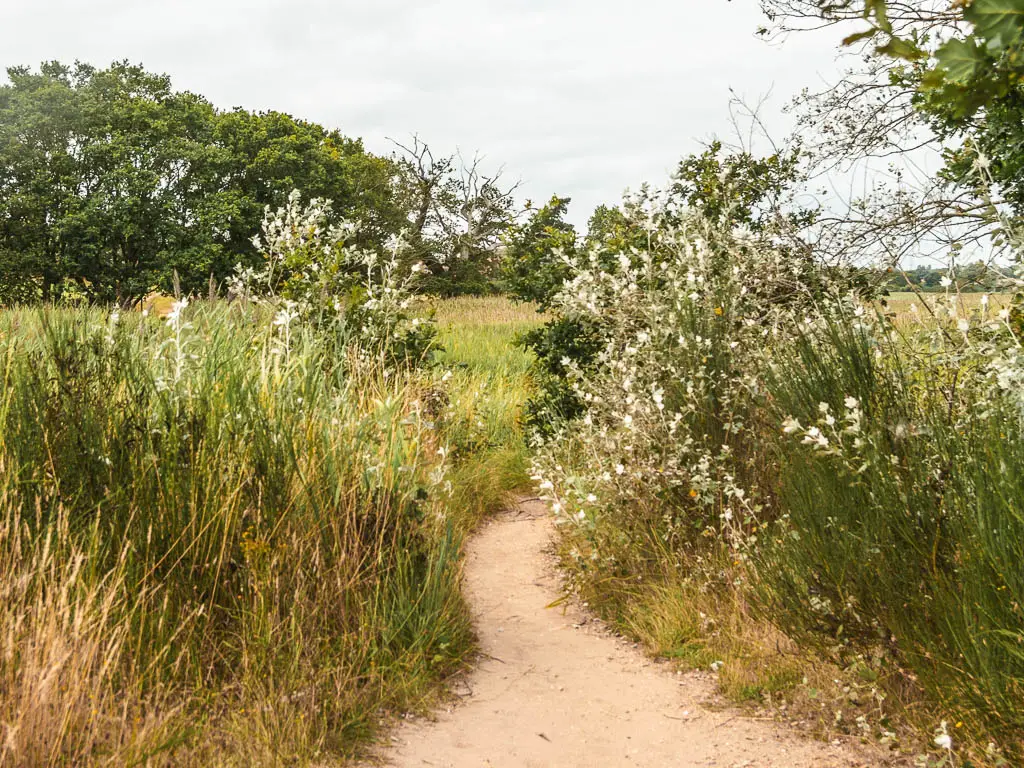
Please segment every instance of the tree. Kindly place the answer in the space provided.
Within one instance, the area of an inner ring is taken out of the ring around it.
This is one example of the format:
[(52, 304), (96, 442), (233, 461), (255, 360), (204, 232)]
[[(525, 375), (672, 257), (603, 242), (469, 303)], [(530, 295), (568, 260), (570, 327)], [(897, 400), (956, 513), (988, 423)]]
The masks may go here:
[(926, 147), (941, 152), (945, 167), (935, 176), (926, 176), (909, 186), (905, 175), (887, 190), (878, 189), (851, 205), (851, 215), (838, 224), (849, 231), (848, 244), (880, 243), (893, 264), (905, 253), (939, 252), (956, 256), (973, 245), (986, 246), (994, 235), (996, 245), (1005, 244), (1006, 214), (1018, 220), (1024, 213), (1024, 25), (1024, 0), (965, 0), (953, 3), (934, 0), (912, 3), (877, 0), (841, 0), (826, 5), (809, 0), (761, 0), (777, 33), (859, 23), (841, 42), (859, 53), (860, 66), (849, 71), (834, 87), (818, 93), (805, 93), (800, 102), (801, 126), (807, 134), (819, 136), (818, 155), (827, 168), (872, 157), (899, 158), (908, 166), (915, 151)]
[(84, 64), (66, 66), (52, 61), (35, 72), (23, 67), (8, 70), (9, 83), (0, 89), (0, 301), (56, 300), (73, 291), (92, 301), (132, 305), (154, 289), (169, 291), (175, 278), (186, 292), (202, 290), (211, 278), (220, 283), (239, 264), (252, 264), (258, 257), (252, 242), (266, 209), (282, 207), (295, 187), (311, 198), (332, 199), (331, 216), (362, 220), (359, 245), (383, 251), (386, 241), (405, 225), (405, 213), (391, 192), (397, 169), (393, 160), (368, 154), (359, 141), (279, 112), (252, 113), (239, 109), (221, 113), (199, 95), (174, 90), (169, 78), (121, 61), (102, 71)]
[(492, 291), (499, 267), (498, 251), (505, 233), (514, 223), (515, 191), (519, 185), (504, 183), (501, 170), (491, 175), (484, 173), (479, 155), (467, 162), (461, 155), (436, 157), (427, 143), (414, 136), (411, 143), (406, 145), (394, 142), (399, 151), (394, 158), (397, 169), (396, 195), (406, 213), (406, 232), (411, 244), (408, 257), (424, 263), (430, 275), (422, 282), (426, 290), (441, 294), (478, 293)]
[(784, 223), (798, 231), (812, 224), (816, 215), (815, 208), (800, 208), (792, 205), (791, 197), (797, 183), (802, 181), (800, 145), (759, 157), (746, 150), (723, 154), (723, 144), (714, 140), (703, 153), (686, 157), (679, 163), (670, 192), (672, 197), (682, 203), (683, 207), (699, 210), (712, 222), (744, 227), (758, 234)]
[(541, 208), (530, 211), (526, 221), (511, 228), (506, 235), (503, 268), (505, 281), (513, 296), (520, 300), (535, 302), (543, 309), (571, 272), (567, 258), (574, 255), (577, 247), (577, 236), (574, 226), (564, 220), (571, 199), (556, 196)]
[(22, 68), (7, 70), (11, 84), (0, 89), (0, 274), (3, 278), (0, 301), (24, 301), (40, 297), (49, 299), (66, 273), (66, 263), (70, 255), (60, 225), (79, 211), (80, 143), (76, 140), (81, 120), (80, 103), (73, 88), (72, 71), (56, 63), (43, 64), (39, 75)]

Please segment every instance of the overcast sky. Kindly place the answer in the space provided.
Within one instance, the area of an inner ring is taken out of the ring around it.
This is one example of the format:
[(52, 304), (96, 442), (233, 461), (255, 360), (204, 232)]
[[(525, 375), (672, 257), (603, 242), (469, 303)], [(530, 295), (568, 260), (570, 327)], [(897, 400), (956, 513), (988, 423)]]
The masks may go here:
[(829, 32), (799, 36), (773, 47), (754, 36), (762, 21), (757, 0), (371, 0), (0, 0), (0, 62), (4, 67), (55, 59), (105, 65), (122, 58), (171, 75), (176, 87), (201, 93), (221, 108), (278, 109), (363, 137), (369, 150), (389, 152), (387, 137), (403, 139), (415, 132), (442, 151), (482, 152), (491, 165), (503, 164), (509, 176), (523, 181), (523, 194), (541, 200), (553, 193), (573, 196), (572, 218), (582, 224), (597, 203), (618, 201), (624, 188), (646, 181), (661, 182), (679, 158), (715, 135), (729, 136), (729, 87), (753, 101), (772, 90), (771, 128), (781, 136), (788, 124), (778, 111), (800, 89), (834, 77), (836, 41)]

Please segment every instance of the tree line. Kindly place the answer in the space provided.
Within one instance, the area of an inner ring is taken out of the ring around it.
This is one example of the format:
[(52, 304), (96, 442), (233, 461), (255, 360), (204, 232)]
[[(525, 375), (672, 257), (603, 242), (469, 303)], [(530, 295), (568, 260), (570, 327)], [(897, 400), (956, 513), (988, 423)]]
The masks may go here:
[(7, 84), (0, 85), (0, 303), (80, 301), (131, 306), (153, 291), (220, 292), (237, 265), (251, 265), (256, 257), (254, 241), (266, 208), (282, 207), (295, 188), (307, 199), (332, 200), (331, 221), (358, 220), (359, 246), (382, 249), (396, 236), (408, 240), (407, 258), (422, 263), (430, 273), (426, 285), (440, 294), (485, 289), (495, 261), (500, 235), (514, 221), (514, 186), (482, 171), (479, 159), (436, 155), (417, 137), (384, 156), (367, 151), (361, 141), (319, 124), (276, 111), (221, 110), (200, 95), (174, 89), (169, 77), (123, 61), (103, 69), (80, 63), (47, 62), (37, 69), (9, 67)]

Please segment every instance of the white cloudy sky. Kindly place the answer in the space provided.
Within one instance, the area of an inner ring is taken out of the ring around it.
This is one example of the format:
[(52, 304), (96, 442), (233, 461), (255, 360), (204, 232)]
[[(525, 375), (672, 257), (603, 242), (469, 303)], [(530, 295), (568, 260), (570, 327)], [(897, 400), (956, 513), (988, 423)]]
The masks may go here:
[[(0, 0), (0, 65), (37, 64), (43, 60), (83, 60), (100, 66), (121, 58), (170, 74), (178, 87), (204, 94), (218, 106), (283, 110), (363, 137), (371, 150), (388, 151), (387, 137), (406, 138), (415, 131), (439, 149), (481, 153), (523, 182), (523, 193), (540, 200), (555, 192), (574, 197), (573, 219), (583, 222), (595, 204), (617, 200), (625, 187), (663, 179), (678, 158), (714, 135), (729, 135), (729, 87), (753, 101), (770, 90), (777, 109), (803, 86), (814, 86), (835, 75), (835, 33), (798, 36), (777, 47), (764, 43), (753, 34), (763, 20), (755, 0), (375, 0)], [(773, 131), (786, 130), (782, 116), (773, 118)]]

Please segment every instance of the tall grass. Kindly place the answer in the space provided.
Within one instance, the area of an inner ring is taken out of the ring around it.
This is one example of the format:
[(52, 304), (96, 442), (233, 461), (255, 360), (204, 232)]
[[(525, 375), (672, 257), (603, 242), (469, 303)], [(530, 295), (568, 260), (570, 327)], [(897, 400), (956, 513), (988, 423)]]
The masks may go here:
[(850, 655), (886, 648), (881, 662), (899, 665), (951, 721), (961, 722), (967, 734), (995, 736), (1019, 760), (1024, 748), (1024, 502), (1024, 440), (1019, 412), (972, 380), (968, 361), (930, 354), (898, 337), (873, 334), (849, 318), (836, 318), (823, 335), (801, 339), (777, 359), (770, 386), (777, 414), (786, 411), (809, 425), (820, 420), (820, 402), (841, 414), (845, 397), (856, 396), (863, 415), (855, 432), (860, 444), (856, 450), (813, 451), (793, 440), (762, 439), (776, 444), (779, 458), (778, 506), (787, 516), (761, 554), (762, 593), (776, 621), (795, 637)]
[(115, 321), (100, 311), (14, 311), (0, 317), (0, 765), (300, 765), (350, 753), (378, 721), (380, 708), (418, 706), (438, 676), (459, 665), (472, 640), (458, 588), (460, 540), (447, 512), (439, 434), (423, 411), (428, 387), (417, 377), (383, 369), (346, 352), (346, 342), (294, 328), (286, 338), (265, 319), (214, 307), (198, 309), (178, 327), (136, 316)]
[(532, 305), (514, 304), (504, 297), (464, 297), (443, 302), (436, 307), (439, 332), (438, 368), (447, 382), (449, 396), (440, 411), (446, 437), (456, 465), (452, 475), (454, 508), (459, 510), (463, 528), (470, 529), (487, 513), (507, 502), (510, 491), (529, 487), (529, 457), (523, 433), (522, 411), (533, 390), (533, 355), (515, 344), (519, 335), (541, 324), (542, 318)]

